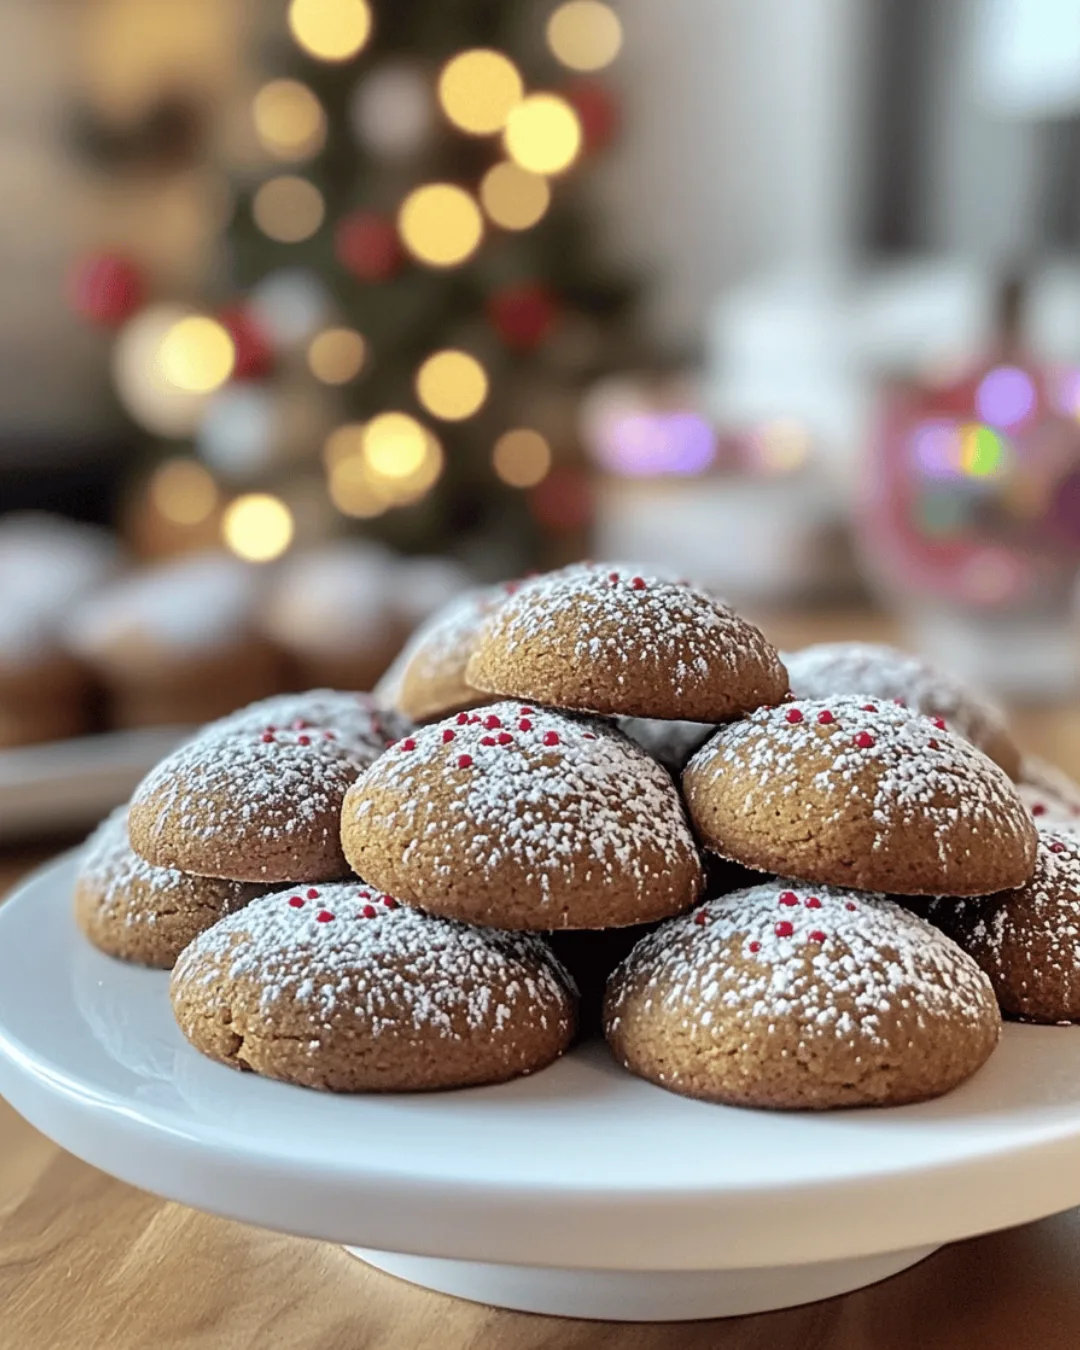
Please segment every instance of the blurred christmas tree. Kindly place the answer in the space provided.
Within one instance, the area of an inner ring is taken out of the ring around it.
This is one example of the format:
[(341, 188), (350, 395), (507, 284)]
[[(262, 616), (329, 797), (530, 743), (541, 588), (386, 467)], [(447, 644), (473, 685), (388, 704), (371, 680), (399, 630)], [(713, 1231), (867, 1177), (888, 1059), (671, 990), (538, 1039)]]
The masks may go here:
[(76, 306), (89, 317), (121, 327), (114, 360), (120, 397), (136, 420), (157, 436), (193, 440), (197, 458), (171, 457), (151, 483), (151, 498), (174, 523), (204, 530), (210, 517), (241, 556), (271, 559), (297, 540), (332, 532), (345, 520), (407, 549), (488, 548), (504, 563), (542, 554), (541, 536), (573, 535), (589, 522), (589, 483), (577, 446), (577, 397), (597, 376), (640, 359), (628, 316), (634, 289), (597, 262), (579, 191), (593, 158), (614, 136), (618, 115), (613, 96), (594, 74), (614, 60), (622, 40), (618, 16), (599, 0), (509, 6), (496, 0), (292, 0), (267, 22), (255, 64), (266, 76), (248, 105), (260, 149), (259, 164), (235, 167), (226, 264), (213, 305), (163, 304), (131, 259), (104, 254), (83, 261), (76, 280)]

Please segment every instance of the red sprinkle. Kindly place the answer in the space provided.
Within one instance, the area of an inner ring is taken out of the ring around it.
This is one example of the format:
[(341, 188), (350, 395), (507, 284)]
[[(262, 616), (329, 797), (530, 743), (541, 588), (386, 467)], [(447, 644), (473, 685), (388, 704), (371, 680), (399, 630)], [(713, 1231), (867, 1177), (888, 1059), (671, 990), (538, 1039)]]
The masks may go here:
[(488, 729), (495, 729), (502, 726), (501, 720), (497, 715), (491, 714), (484, 719), (483, 725)]
[(400, 746), (403, 751), (413, 751), (416, 747), (416, 743), (414, 739), (410, 737), (404, 739), (400, 742)]
[(308, 899), (317, 899), (319, 896), (319, 891), (314, 888), (309, 888), (306, 894)]
[(469, 724), (478, 724), (482, 721), (478, 714), (471, 714), (468, 719)]
[(385, 907), (392, 910), (398, 908), (398, 902), (392, 897), (387, 895), (383, 897), (383, 901), (382, 902)]
[(855, 738), (855, 744), (860, 748), (866, 749), (875, 745), (875, 738), (869, 733), (865, 731), (860, 731)]
[(760, 942), (755, 940), (749, 943), (749, 950), (751, 953), (755, 953), (759, 951), (761, 946)]
[(847, 910), (852, 912), (856, 911), (857, 907), (853, 902), (847, 902), (845, 906)]
[(804, 719), (803, 714), (798, 708), (790, 708), (785, 715), (787, 723), (794, 724), (801, 723)]
[(878, 710), (876, 705), (872, 704), (861, 705), (863, 710), (870, 712), (877, 712)]
[(528, 716), (534, 713), (534, 709), (531, 707), (526, 707), (524, 706), (519, 709), (519, 714), (522, 716)]
[(316, 921), (323, 923), (328, 922), (333, 920), (334, 916), (332, 913), (326, 910), (320, 910), (316, 916)]
[(947, 726), (946, 721), (940, 717), (936, 717), (932, 719), (935, 726), (939, 729), (944, 730)]
[(812, 909), (817, 909), (821, 908), (821, 902), (819, 898), (815, 896), (810, 896), (806, 902), (806, 907)]
[(798, 905), (798, 899), (795, 893), (791, 891), (784, 891), (778, 895), (778, 900), (781, 905), (790, 907)]
[(702, 926), (707, 923), (707, 913), (703, 910), (699, 910), (694, 917), (695, 924)]
[(304, 900), (299, 896), (293, 896), (289, 898), (288, 903), (291, 907), (299, 908), (304, 906)]
[(819, 943), (826, 941), (826, 934), (821, 930), (812, 930), (808, 935), (810, 940)]
[(620, 578), (618, 573), (613, 571), (608, 574), (608, 579), (611, 584), (617, 584)]
[(497, 739), (500, 745), (506, 745), (512, 742), (512, 736), (506, 732), (500, 732), (500, 733)]
[(588, 739), (593, 740), (597, 739), (596, 735), (591, 732), (583, 732), (583, 739)]
[(788, 937), (792, 935), (794, 931), (792, 923), (787, 921), (781, 921), (775, 925), (775, 932), (778, 937)]
[(324, 739), (332, 741), (336, 739), (336, 735), (332, 730), (327, 730), (323, 732)]
[(469, 714), (462, 712), (457, 715), (456, 720), (457, 725), (466, 725), (469, 721)]
[(442, 739), (443, 743), (448, 743), (454, 740), (456, 733), (448, 728), (443, 730), (442, 735)]
[(824, 709), (818, 713), (817, 720), (820, 724), (832, 724), (835, 720), (833, 713), (829, 709)]
[(543, 737), (543, 742), (545, 745), (552, 746), (558, 744), (560, 739), (558, 733), (554, 731), (547, 731)]
[(1065, 852), (1065, 847), (1060, 841), (1054, 841), (1049, 844), (1049, 849), (1052, 853), (1059, 854)]
[(373, 905), (367, 903), (362, 910), (362, 917), (370, 919), (376, 917), (377, 911)]
[(311, 741), (310, 737), (302, 734), (297, 737), (297, 745), (306, 746), (310, 745)]
[(631, 580), (631, 587), (636, 590), (641, 590), (646, 588), (646, 583), (643, 577), (635, 576)]
[(528, 731), (532, 729), (532, 722), (527, 718), (523, 717), (518, 724), (519, 730), (524, 731)]
[(480, 744), (486, 746), (494, 746), (496, 742), (495, 738), (491, 736), (485, 736), (481, 738)]
[(897, 706), (906, 708), (907, 706), (906, 700), (902, 698), (895, 698), (891, 701)]
[(928, 747), (934, 750), (939, 749), (939, 743), (936, 739), (932, 738), (928, 741)]
[(1040, 802), (1038, 802), (1032, 805), (1031, 810), (1032, 816), (1037, 817), (1044, 815), (1047, 811), (1046, 805)]
[(297, 718), (292, 724), (292, 729), (298, 731), (306, 729), (309, 724), (304, 718)]
[(463, 754), (458, 757), (457, 764), (458, 767), (463, 769), (472, 766), (473, 760), (471, 756), (467, 754)]
[(275, 739), (273, 732), (267, 731), (262, 734), (261, 739), (263, 743), (273, 743)]

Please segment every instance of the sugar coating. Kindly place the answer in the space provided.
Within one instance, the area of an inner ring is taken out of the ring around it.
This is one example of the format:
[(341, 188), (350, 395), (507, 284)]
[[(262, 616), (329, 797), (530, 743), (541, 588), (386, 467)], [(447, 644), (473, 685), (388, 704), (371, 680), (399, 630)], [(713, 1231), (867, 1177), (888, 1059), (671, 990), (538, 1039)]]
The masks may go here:
[[(695, 853), (692, 837), (676, 790), (665, 771), (629, 740), (599, 721), (565, 715), (537, 706), (506, 700), (422, 729), (397, 745), (368, 771), (358, 788), (367, 793), (390, 789), (396, 806), (377, 823), (391, 829), (414, 830), (436, 801), (442, 823), (426, 837), (438, 849), (432, 865), (437, 876), (459, 875), (464, 867), (488, 876), (509, 853), (524, 866), (526, 881), (546, 891), (573, 863), (599, 881), (629, 877), (642, 885), (655, 877), (644, 858), (648, 849), (673, 859)], [(357, 820), (375, 811), (371, 795), (364, 795), (355, 807)], [(418, 834), (402, 858), (406, 864), (420, 839)], [(441, 771), (449, 756), (449, 771)]]
[[(153, 866), (133, 851), (128, 840), (127, 825), (128, 807), (124, 805), (116, 809), (94, 830), (85, 843), (80, 856), (79, 881), (100, 894), (105, 905), (109, 907), (123, 903), (133, 885), (144, 886), (149, 894), (164, 895), (192, 879), (175, 868)], [(151, 910), (140, 912), (128, 909), (125, 914), (125, 921), (130, 924), (156, 922), (156, 913)]]
[(759, 631), (714, 597), (686, 584), (608, 564), (578, 565), (524, 582), (497, 612), (499, 639), (509, 651), (543, 641), (551, 626), (569, 611), (579, 619), (579, 635), (572, 650), (575, 660), (602, 664), (620, 684), (633, 684), (639, 664), (646, 658), (663, 669), (676, 695), (702, 682), (739, 674), (750, 664), (776, 668), (778, 655)]
[(901, 700), (914, 711), (944, 718), (950, 729), (977, 745), (983, 745), (991, 734), (1004, 734), (1006, 723), (1004, 714), (995, 705), (923, 659), (886, 645), (851, 641), (816, 644), (784, 656), (793, 694), (798, 698), (827, 699), (835, 695), (862, 694), (881, 699)]
[[(609, 987), (615, 991), (608, 1026), (618, 1029), (620, 1004), (628, 980), (641, 977), (671, 1015), (707, 1026), (715, 1019), (736, 1016), (766, 1025), (774, 1019), (794, 1019), (809, 1034), (882, 1044), (881, 1028), (895, 1013), (917, 1009), (917, 1025), (924, 1026), (923, 1012), (935, 1021), (946, 1015), (959, 1020), (978, 1020), (993, 997), (987, 978), (964, 952), (927, 922), (882, 896), (780, 879), (725, 895), (665, 923), (641, 941), (614, 974)], [(737, 943), (743, 958), (737, 965), (729, 960), (731, 943)]]
[(394, 628), (394, 555), (387, 549), (364, 541), (339, 540), (298, 554), (286, 560), (273, 581), (263, 611), (263, 622), (269, 634), (288, 649), (335, 655), (344, 646), (352, 650), (372, 640), (383, 640)]
[(203, 733), (276, 731), (280, 729), (332, 731), (338, 743), (370, 761), (411, 728), (411, 723), (400, 714), (386, 708), (372, 694), (319, 689), (304, 692), (275, 695), (248, 705), (211, 724)]
[(540, 937), (490, 930), (423, 914), (360, 882), (290, 888), (262, 898), (210, 928), (187, 948), (177, 963), (173, 984), (194, 980), (210, 986), (222, 979), (249, 979), (261, 986), (260, 1009), (269, 1014), (281, 1005), (304, 1012), (314, 1028), (327, 1028), (333, 1018), (354, 1017), (374, 1037), (404, 1027), (431, 1031), (449, 1039), (461, 1039), (461, 1027), (498, 1033), (540, 1000), (564, 999), (573, 982)]
[(894, 845), (906, 823), (928, 822), (942, 863), (949, 859), (949, 841), (959, 821), (967, 822), (972, 834), (990, 840), (1005, 829), (1022, 835), (1030, 830), (1027, 815), (1011, 781), (1004, 772), (971, 744), (925, 716), (891, 702), (849, 695), (815, 701), (802, 699), (776, 708), (759, 708), (740, 721), (722, 726), (689, 763), (686, 774), (721, 773), (725, 766), (737, 766), (751, 778), (745, 806), (765, 810), (796, 792), (791, 773), (798, 765), (827, 753), (829, 761), (812, 780), (812, 787), (822, 793), (819, 821), (822, 826), (845, 818), (854, 803), (865, 803), (875, 830), (871, 847), (876, 851)]
[(1061, 829), (1080, 832), (1080, 785), (1053, 764), (1037, 756), (1027, 754), (1022, 761), (1017, 789), (1025, 805), (1041, 829)]

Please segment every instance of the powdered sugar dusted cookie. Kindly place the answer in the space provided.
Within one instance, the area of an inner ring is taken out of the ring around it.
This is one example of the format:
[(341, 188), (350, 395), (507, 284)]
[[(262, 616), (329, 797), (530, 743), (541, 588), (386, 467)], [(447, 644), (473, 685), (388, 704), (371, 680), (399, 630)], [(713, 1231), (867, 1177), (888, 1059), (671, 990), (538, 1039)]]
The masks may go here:
[(666, 923), (642, 941), (610, 978), (605, 1009), (606, 1034), (616, 1058), (632, 1072), (677, 1093), (740, 1106), (786, 1109), (812, 1109), (908, 1103), (943, 1094), (974, 1073), (990, 1055), (1000, 1035), (1000, 1018), (990, 983), (967, 954), (921, 919), (882, 897), (776, 880), (725, 896)]
[(818, 643), (784, 656), (793, 694), (798, 698), (827, 699), (836, 695), (860, 694), (883, 700), (895, 700), (922, 714), (945, 721), (949, 729), (981, 749), (1015, 779), (1021, 756), (1008, 730), (1004, 713), (984, 697), (964, 686), (961, 682), (921, 658), (886, 645), (860, 642)]
[(1027, 882), (1034, 868), (1036, 831), (1011, 781), (994, 762), (936, 721), (891, 703), (840, 695), (827, 701), (803, 700), (750, 714), (746, 719), (720, 728), (689, 763), (682, 779), (691, 815), (707, 847), (748, 867), (815, 881), (901, 894), (979, 895)]
[(75, 912), (79, 926), (94, 945), (112, 956), (150, 966), (171, 968), (178, 955), (198, 934), (260, 894), (258, 886), (185, 874), (175, 869), (153, 867), (131, 849), (127, 832), (127, 806), (115, 810), (92, 834), (84, 847), (76, 883)]
[(677, 792), (665, 771), (622, 735), (598, 722), (573, 718), (527, 704), (503, 702), (423, 728), (394, 745), (348, 792), (342, 814), (342, 838), (346, 857), (357, 872), (410, 903), (435, 913), (505, 928), (540, 929), (617, 927), (654, 920), (689, 908), (701, 888), (701, 866)]
[(417, 1091), (499, 1082), (540, 1069), (560, 1055), (573, 1037), (575, 1014), (569, 979), (542, 940), (533, 935), (498, 933), (423, 914), (360, 882), (325, 886), (301, 886), (263, 898), (203, 934), (182, 955), (171, 980), (173, 1010), (184, 1035), (201, 1052), (228, 1065), (305, 1086), (340, 1091)]
[(777, 704), (787, 693), (787, 675), (777, 653), (758, 629), (707, 593), (687, 585), (612, 568), (578, 566), (526, 582), (487, 618), (465, 672), (468, 684), (493, 693), (596, 713), (717, 723), (764, 704)]
[(314, 729), (331, 732), (338, 742), (359, 754), (374, 759), (389, 745), (413, 728), (409, 719), (381, 705), (372, 694), (324, 689), (314, 689), (301, 693), (279, 694), (248, 705), (210, 725), (206, 731), (267, 731), (290, 730), (298, 732)]
[(976, 900), (937, 899), (929, 907), (930, 920), (967, 951), (990, 978), (1003, 1012), (1024, 1020), (1053, 1023), (1080, 1021), (1080, 839), (1066, 831), (1041, 831), (1035, 875), (1026, 886)]
[(1021, 797), (1040, 829), (1065, 830), (1080, 833), (1080, 785), (1051, 763), (1037, 756), (1025, 755), (1021, 761), (1018, 788)]

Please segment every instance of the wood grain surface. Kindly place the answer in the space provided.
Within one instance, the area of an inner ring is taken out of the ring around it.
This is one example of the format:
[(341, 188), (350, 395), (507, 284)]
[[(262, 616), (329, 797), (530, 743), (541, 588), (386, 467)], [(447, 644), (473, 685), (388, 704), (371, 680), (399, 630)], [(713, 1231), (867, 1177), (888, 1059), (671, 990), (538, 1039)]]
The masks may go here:
[[(373, 1271), (334, 1246), (271, 1234), (184, 1208), (119, 1183), (59, 1150), (0, 1101), (0, 1350), (429, 1350), (764, 1350), (1076, 1350), (1080, 1345), (1080, 1211), (943, 1249), (918, 1266), (868, 1290), (804, 1308), (727, 1321), (657, 1325), (588, 1323), (494, 1311), (425, 1292)], [(1022, 742), (1080, 776), (1080, 713), (1074, 708), (1018, 714), (1016, 724)], [(55, 849), (0, 853), (0, 892)], [(843, 635), (855, 628), (840, 616), (828, 630)], [(789, 623), (789, 643), (803, 636), (800, 622)]]

